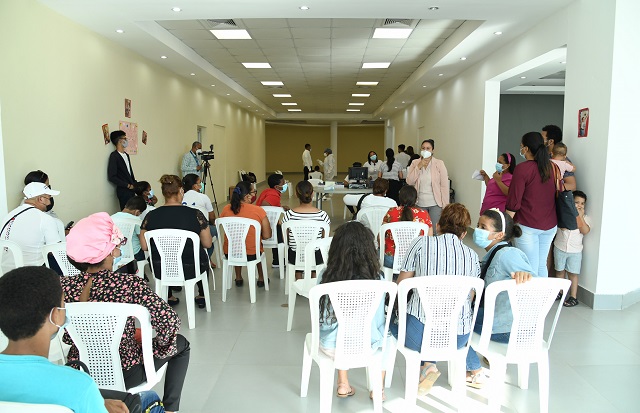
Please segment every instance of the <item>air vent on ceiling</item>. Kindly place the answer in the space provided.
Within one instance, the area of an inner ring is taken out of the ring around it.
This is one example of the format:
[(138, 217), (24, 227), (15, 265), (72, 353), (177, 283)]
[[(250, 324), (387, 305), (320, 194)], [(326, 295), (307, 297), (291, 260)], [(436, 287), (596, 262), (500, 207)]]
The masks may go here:
[(238, 26), (233, 19), (207, 19), (205, 20), (200, 20), (204, 27), (208, 29), (218, 29), (233, 28), (237, 28)]
[(369, 125), (383, 125), (385, 122), (381, 120), (362, 120), (360, 124)]
[(383, 21), (383, 26), (388, 26), (401, 27), (399, 26), (411, 27), (413, 24), (413, 19), (390, 18), (388, 18)]

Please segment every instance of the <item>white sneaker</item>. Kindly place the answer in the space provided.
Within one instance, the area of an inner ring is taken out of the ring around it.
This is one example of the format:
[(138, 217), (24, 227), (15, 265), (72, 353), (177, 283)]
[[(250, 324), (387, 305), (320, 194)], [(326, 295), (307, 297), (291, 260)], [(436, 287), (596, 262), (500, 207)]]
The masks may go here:
[(481, 371), (473, 375), (467, 376), (466, 379), (466, 385), (473, 388), (480, 389), (487, 383), (488, 379), (487, 375), (484, 372), (484, 370), (481, 370)]

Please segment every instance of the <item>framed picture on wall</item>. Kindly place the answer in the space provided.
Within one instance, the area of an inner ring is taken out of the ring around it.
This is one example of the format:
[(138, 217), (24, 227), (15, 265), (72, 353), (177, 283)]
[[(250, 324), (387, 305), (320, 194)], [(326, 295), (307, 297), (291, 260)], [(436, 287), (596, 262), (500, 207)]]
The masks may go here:
[(588, 136), (589, 116), (589, 108), (584, 108), (579, 110), (578, 117), (578, 137), (580, 138)]

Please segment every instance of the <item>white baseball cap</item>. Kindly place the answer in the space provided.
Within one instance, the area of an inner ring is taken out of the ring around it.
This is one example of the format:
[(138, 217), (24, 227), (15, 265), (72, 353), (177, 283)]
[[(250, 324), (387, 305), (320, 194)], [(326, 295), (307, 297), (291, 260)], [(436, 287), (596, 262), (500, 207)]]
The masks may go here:
[(25, 196), (25, 199), (28, 199), (43, 195), (55, 196), (60, 194), (60, 191), (52, 190), (49, 186), (44, 183), (38, 182), (32, 182), (25, 186), (23, 192)]

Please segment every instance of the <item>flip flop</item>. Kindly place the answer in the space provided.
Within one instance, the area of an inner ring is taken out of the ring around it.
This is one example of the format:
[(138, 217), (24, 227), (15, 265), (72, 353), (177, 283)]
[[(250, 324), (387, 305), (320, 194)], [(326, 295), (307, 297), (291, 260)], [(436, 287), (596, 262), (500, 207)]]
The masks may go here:
[(431, 364), (422, 370), (420, 376), (420, 380), (418, 388), (418, 395), (423, 396), (429, 393), (435, 382), (441, 374), (437, 369), (428, 371), (433, 365), (435, 368), (435, 364)]
[[(348, 384), (339, 384), (337, 388), (337, 394), (336, 392), (337, 397), (344, 398), (346, 398), (355, 395), (355, 390), (353, 387), (346, 385)], [(339, 389), (343, 388), (343, 389), (347, 387), (348, 386), (349, 390), (347, 393), (340, 393)]]

